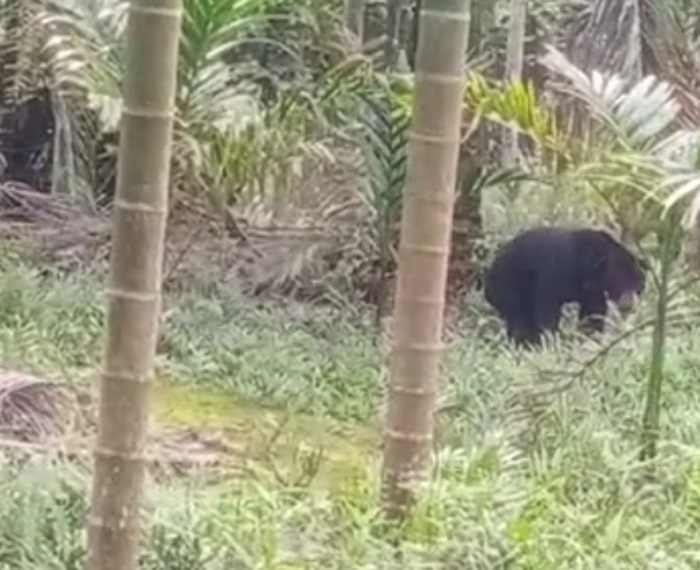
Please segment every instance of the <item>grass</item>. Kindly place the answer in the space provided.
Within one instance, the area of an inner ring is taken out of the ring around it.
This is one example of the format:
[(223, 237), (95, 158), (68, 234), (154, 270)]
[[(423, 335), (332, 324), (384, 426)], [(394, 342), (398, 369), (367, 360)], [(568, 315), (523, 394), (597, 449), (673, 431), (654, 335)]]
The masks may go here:
[(224, 289), (214, 298), (184, 295), (169, 307), (159, 352), (164, 355), (162, 370), (166, 376), (203, 386), (214, 387), (236, 394), (240, 397), (274, 407), (293, 407), (301, 412), (363, 421), (373, 414), (379, 394), (377, 379), (378, 360), (372, 337), (338, 320), (335, 315), (319, 312), (310, 319), (307, 315), (295, 316), (291, 310), (256, 309)]
[[(700, 401), (696, 377), (700, 366), (700, 338), (684, 329), (673, 333), (668, 343), (661, 454), (651, 465), (637, 463), (638, 435), (649, 356), (649, 333), (632, 336), (594, 364), (563, 394), (550, 393), (544, 406), (530, 399), (536, 387), (567, 382), (571, 377), (562, 372), (546, 375), (545, 370), (575, 365), (587, 358), (584, 349), (554, 348), (528, 358), (507, 351), (492, 332), (465, 332), (449, 337), (439, 418), (439, 446), (435, 471), (414, 516), (405, 527), (399, 560), (376, 519), (378, 456), (374, 449), (382, 392), (378, 386), (379, 357), (370, 330), (331, 311), (298, 307), (255, 307), (221, 287), (207, 296), (182, 293), (168, 299), (159, 354), (161, 385), (156, 407), (160, 422), (211, 427), (249, 426), (244, 439), (251, 440), (266, 416), (290, 413), (294, 420), (287, 437), (312, 447), (321, 442), (346, 461), (334, 463), (333, 485), (325, 485), (321, 476), (302, 486), (276, 480), (270, 473), (206, 484), (197, 478), (151, 480), (148, 491), (142, 569), (153, 570), (410, 568), (542, 570), (570, 568), (651, 569), (691, 569), (700, 565)], [(103, 313), (99, 279), (89, 274), (62, 276), (38, 271), (11, 251), (0, 254), (0, 344), (6, 364), (61, 378), (83, 388), (94, 377), (100, 354)], [(48, 456), (33, 456), (21, 462), (1, 460), (0, 485), (7, 500), (0, 503), (0, 569), (74, 570), (83, 567), (85, 547), (84, 522), (89, 475), (82, 467)]]

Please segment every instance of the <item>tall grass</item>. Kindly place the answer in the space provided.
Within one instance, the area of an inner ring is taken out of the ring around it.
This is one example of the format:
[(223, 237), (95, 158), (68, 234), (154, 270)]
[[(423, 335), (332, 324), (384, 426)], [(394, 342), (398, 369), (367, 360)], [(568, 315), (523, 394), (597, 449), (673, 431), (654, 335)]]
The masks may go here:
[[(399, 559), (376, 519), (376, 457), (359, 453), (353, 474), (332, 487), (311, 484), (297, 489), (263, 476), (208, 485), (196, 479), (151, 480), (147, 493), (143, 569), (339, 569), (448, 568), (547, 570), (564, 568), (669, 569), (697, 568), (700, 561), (700, 404), (696, 382), (700, 364), (700, 340), (691, 327), (670, 331), (659, 455), (649, 466), (638, 463), (639, 425), (648, 362), (650, 333), (633, 334), (575, 377), (591, 353), (580, 345), (557, 347), (527, 356), (507, 350), (498, 331), (456, 331), (449, 337), (440, 410), (436, 468), (415, 515), (404, 528)], [(167, 299), (159, 366), (162, 376), (203, 389), (217, 388), (262, 406), (286, 408), (361, 424), (376, 423), (383, 393), (378, 384), (380, 361), (369, 326), (351, 322), (338, 312), (300, 307), (256, 307), (220, 286), (207, 297), (180, 293)], [(6, 365), (29, 368), (84, 385), (98, 364), (103, 313), (98, 276), (88, 274), (61, 276), (39, 270), (9, 252), (0, 256), (0, 340)], [(0, 569), (82, 569), (85, 549), (84, 522), (88, 472), (57, 457), (37, 456), (19, 463), (6, 458), (0, 465), (0, 485), (7, 500), (0, 502)], [(637, 319), (648, 317), (647, 305)]]

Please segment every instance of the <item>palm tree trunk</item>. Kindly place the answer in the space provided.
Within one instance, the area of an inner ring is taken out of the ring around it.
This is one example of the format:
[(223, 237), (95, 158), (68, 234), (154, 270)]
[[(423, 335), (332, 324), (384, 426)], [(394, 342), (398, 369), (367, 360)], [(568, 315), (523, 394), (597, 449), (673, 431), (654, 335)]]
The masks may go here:
[(406, 50), (410, 31), (408, 27), (409, 19), (408, 9), (409, 10), (408, 0), (388, 0), (387, 5), (387, 36), (385, 46), (384, 62), (386, 70), (390, 72), (396, 70), (400, 63), (407, 60)]
[[(479, 179), (489, 158), (489, 148), (490, 136), (488, 123), (483, 120), (469, 139), (462, 142), (459, 154), (456, 187), (456, 199), (454, 208), (447, 291), (447, 304), (459, 314), (466, 299), (466, 294), (471, 288), (478, 274), (477, 262), (475, 258), (475, 245), (483, 236), (482, 203)], [(484, 50), (484, 40), (495, 21), (495, 0), (473, 0), (469, 3), (470, 23), (468, 35), (468, 52), (472, 58), (480, 56)], [(463, 128), (469, 126), (469, 119), (463, 123)]]
[(420, 17), (421, 21), (417, 52), (417, 71), (411, 130), (409, 137), (407, 181), (403, 204), (398, 277), (393, 319), (394, 344), (390, 360), (389, 396), (384, 438), (383, 489), (384, 510), (389, 519), (400, 519), (412, 505), (413, 493), (409, 486), (423, 477), (428, 467), (433, 435), (433, 417), (440, 361), (445, 289), (452, 217), (464, 79), (463, 68), (468, 26), (468, 0), (423, 0)]
[[(524, 60), (525, 35), (527, 16), (527, 0), (511, 0), (510, 7), (510, 20), (506, 56), (505, 75), (507, 81), (513, 81), (521, 78), (523, 70)], [(518, 157), (518, 137), (516, 129), (504, 129), (504, 136), (502, 153), (503, 165), (507, 167), (514, 165)]]
[(344, 5), (344, 20), (346, 28), (352, 32), (355, 36), (361, 40), (363, 36), (364, 18), (364, 0), (345, 0)]
[(127, 33), (126, 68), (117, 189), (115, 208), (105, 355), (100, 390), (99, 426), (96, 445), (91, 510), (88, 525), (89, 550), (87, 567), (91, 570), (136, 570), (140, 535), (139, 520), (147, 434), (148, 398), (152, 375), (160, 309), (161, 271), (165, 231), (178, 45), (182, 0), (131, 0)]

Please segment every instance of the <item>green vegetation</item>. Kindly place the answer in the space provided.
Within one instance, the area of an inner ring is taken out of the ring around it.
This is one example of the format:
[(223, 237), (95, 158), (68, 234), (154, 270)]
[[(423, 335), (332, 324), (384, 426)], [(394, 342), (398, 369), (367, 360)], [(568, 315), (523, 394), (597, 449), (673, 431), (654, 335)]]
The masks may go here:
[[(594, 567), (639, 568), (653, 561), (654, 568), (692, 568), (698, 552), (698, 454), (694, 446), (700, 436), (700, 395), (696, 386), (700, 360), (700, 339), (680, 329), (673, 330), (668, 344), (661, 452), (652, 472), (636, 462), (644, 386), (649, 367), (648, 332), (630, 336), (579, 377), (545, 374), (556, 367), (573, 369), (588, 356), (585, 348), (557, 347), (527, 358), (508, 351), (486, 322), (479, 333), (451, 334), (439, 424), (441, 445), (434, 481), (404, 533), (403, 562), (392, 561), (391, 546), (378, 532), (377, 495), (376, 410), (382, 399), (377, 383), (379, 358), (370, 326), (348, 321), (336, 310), (289, 306), (256, 307), (222, 287), (206, 298), (180, 293), (169, 296), (160, 355), (161, 382), (156, 398), (156, 428), (177, 427), (201, 431), (224, 430), (230, 443), (245, 447), (246, 473), (221, 467), (216, 478), (158, 476), (149, 484), (144, 568), (335, 568), (464, 567), (560, 568), (580, 563)], [(101, 331), (100, 277), (94, 274), (44, 275), (17, 253), (4, 252), (0, 260), (0, 337), (7, 360), (17, 367), (60, 376), (84, 389), (94, 373)], [(5, 459), (0, 475), (8, 499), (0, 510), (0, 562), (8, 568), (81, 568), (87, 475), (85, 467), (48, 453), (18, 461)], [(550, 414), (536, 416), (547, 406), (518, 408), (518, 400), (532, 397), (534, 388), (545, 389)], [(318, 474), (304, 463), (317, 450), (323, 453)], [(276, 450), (274, 468), (265, 455), (271, 443)], [(638, 319), (643, 320), (653, 307), (644, 306)], [(284, 432), (279, 441), (270, 442), (279, 427)]]
[[(186, 0), (179, 78), (164, 304), (157, 368), (142, 566), (143, 570), (490, 569), (514, 570), (609, 569), (686, 570), (700, 566), (700, 310), (700, 293), (685, 225), (700, 208), (698, 91), (700, 18), (697, 1), (624, 2), (529, 1), (523, 82), (502, 83), (508, 1), (473, 0), (472, 38), (461, 150), (459, 228), (460, 276), (474, 276), (498, 244), (523, 228), (544, 223), (606, 225), (643, 251), (655, 274), (634, 314), (613, 321), (601, 339), (577, 339), (570, 324), (540, 352), (521, 353), (510, 347), (478, 290), (468, 291), (449, 307), (438, 420), (435, 471), (397, 545), (379, 521), (379, 448), (387, 345), (381, 319), (392, 302), (397, 234), (405, 175), (407, 126), (413, 87), (411, 74), (391, 74), (380, 61), (387, 14), (383, 2), (366, 2), (365, 49), (343, 32), (340, 0)], [(17, 140), (36, 142), (53, 161), (6, 151), (6, 132), (0, 128), (0, 346), (3, 367), (57, 380), (79, 397), (81, 416), (64, 440), (43, 445), (1, 439), (0, 570), (76, 570), (84, 567), (95, 382), (103, 349), (105, 256), (112, 196), (123, 59), (124, 0), (7, 0), (0, 2), (0, 116), (23, 117), (23, 101), (49, 90), (58, 125), (48, 133), (15, 125)], [(520, 129), (523, 160), (511, 170), (498, 166), (498, 129), (505, 123)], [(397, 40), (411, 62), (415, 41), (405, 25)], [(0, 413), (12, 397), (3, 386)], [(40, 165), (27, 176), (25, 160)], [(16, 188), (18, 178), (33, 188)]]

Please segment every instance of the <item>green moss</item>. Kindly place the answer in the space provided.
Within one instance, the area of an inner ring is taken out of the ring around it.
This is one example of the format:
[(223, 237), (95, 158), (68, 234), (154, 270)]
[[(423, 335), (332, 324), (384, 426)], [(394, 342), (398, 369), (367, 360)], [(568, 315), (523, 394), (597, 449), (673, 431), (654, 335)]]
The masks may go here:
[(304, 471), (303, 465), (314, 453), (323, 452), (314, 484), (331, 485), (343, 484), (369, 468), (374, 468), (378, 455), (376, 447), (377, 436), (374, 431), (364, 427), (303, 414), (271, 410), (241, 400), (221, 391), (201, 389), (179, 383), (161, 382), (156, 389), (154, 409), (158, 424), (164, 427), (187, 428), (203, 432), (217, 432), (249, 469), (260, 474), (277, 472), (287, 481), (297, 480)]

